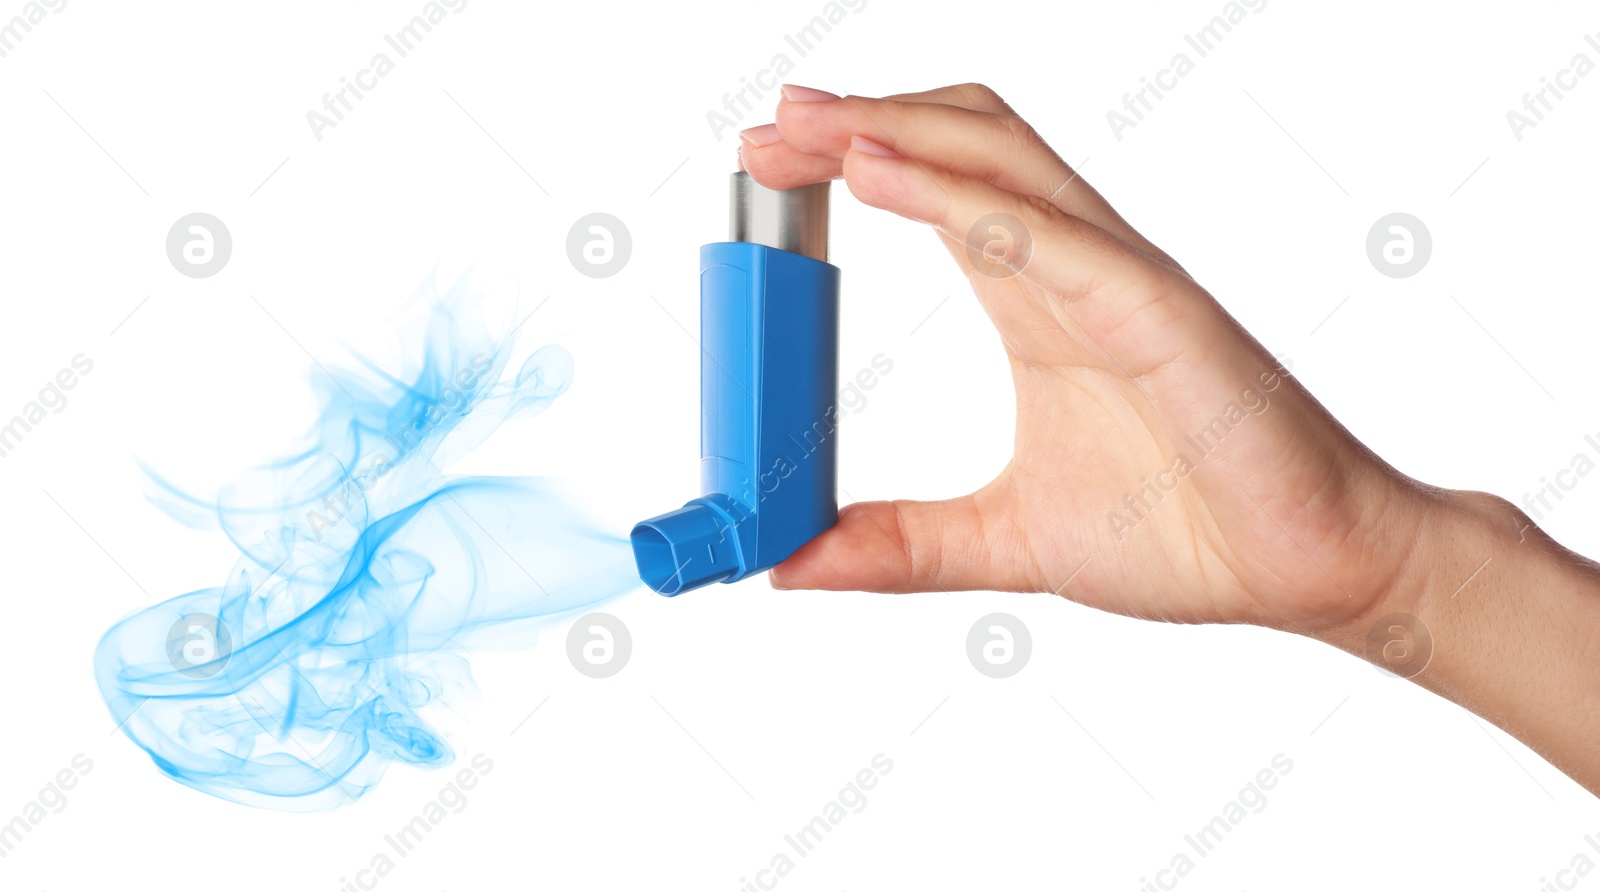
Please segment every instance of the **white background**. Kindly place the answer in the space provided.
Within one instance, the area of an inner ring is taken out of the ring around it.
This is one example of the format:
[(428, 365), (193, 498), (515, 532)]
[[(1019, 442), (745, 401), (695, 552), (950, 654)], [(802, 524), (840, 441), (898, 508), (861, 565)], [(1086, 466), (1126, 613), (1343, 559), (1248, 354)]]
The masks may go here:
[[(429, 273), (475, 261), (514, 276), (538, 311), (524, 334), (573, 351), (577, 383), (549, 412), (490, 441), (470, 471), (561, 475), (616, 532), (696, 495), (696, 347), (696, 246), (722, 238), (736, 135), (714, 139), (705, 114), (786, 51), (797, 83), (873, 95), (975, 80), (993, 85), (1144, 232), (1175, 255), (1354, 432), (1402, 470), (1441, 486), (1491, 490), (1520, 502), (1600, 432), (1592, 404), (1599, 75), (1589, 77), (1519, 143), (1505, 114), (1582, 51), (1600, 16), (1578, 4), (1273, 3), (1251, 15), (1120, 142), (1105, 117), (1224, 6), (1220, 1), (1019, 4), (870, 1), (801, 59), (783, 40), (824, 7), (819, 0), (616, 5), (472, 3), (445, 21), (321, 142), (304, 116), (371, 58), (422, 2), (117, 3), (71, 0), (0, 60), (0, 415), (9, 417), (78, 352), (96, 363), (70, 399), (0, 462), (1, 605), (0, 820), (7, 820), (80, 751), (95, 769), (0, 865), (0, 889), (336, 889), (438, 791), (444, 777), (397, 766), (365, 800), (325, 814), (288, 815), (225, 803), (173, 783), (113, 727), (90, 674), (94, 645), (111, 622), (158, 599), (221, 582), (234, 557), (220, 537), (179, 528), (142, 499), (137, 459), (211, 486), (293, 442), (311, 418), (308, 352), (329, 363), (385, 344), (386, 325)], [(613, 679), (589, 680), (568, 664), (558, 623), (534, 650), (475, 659), (482, 698), (455, 748), (492, 757), (496, 770), (378, 889), (737, 889), (878, 752), (894, 769), (779, 889), (1137, 889), (1279, 752), (1295, 767), (1180, 889), (1538, 888), (1600, 832), (1596, 800), (1513, 740), (1436, 697), (1321, 644), (1255, 629), (1168, 627), (1101, 614), (1049, 596), (774, 593), (758, 579), (666, 600), (639, 590), (607, 607), (633, 630), (633, 660)], [(843, 375), (883, 353), (894, 363), (841, 438), (841, 500), (958, 495), (987, 481), (1008, 456), (1013, 408), (999, 342), (932, 235), (858, 204), (836, 188), (833, 259), (845, 272)], [(171, 223), (192, 210), (216, 214), (232, 229), (234, 257), (214, 278), (180, 277), (163, 251)], [(1422, 218), (1436, 243), (1427, 269), (1404, 281), (1379, 276), (1364, 253), (1368, 227), (1393, 210)], [(616, 214), (632, 231), (634, 256), (613, 279), (579, 276), (565, 256), (567, 227), (594, 210)], [(1015, 614), (1032, 630), (1033, 660), (1009, 680), (981, 677), (964, 653), (973, 620), (994, 610)], [(1550, 533), (1578, 550), (1600, 555), (1600, 483), (1586, 482), (1544, 519)], [(770, 121), (771, 93), (740, 126)]]

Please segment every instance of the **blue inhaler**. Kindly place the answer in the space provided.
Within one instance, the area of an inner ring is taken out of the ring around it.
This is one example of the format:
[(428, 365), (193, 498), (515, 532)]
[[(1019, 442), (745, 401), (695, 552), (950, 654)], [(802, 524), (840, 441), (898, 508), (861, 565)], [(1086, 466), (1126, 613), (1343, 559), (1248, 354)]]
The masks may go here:
[(701, 472), (703, 495), (678, 509), (637, 523), (630, 536), (640, 578), (655, 591), (668, 596), (717, 582), (733, 582), (771, 568), (836, 522), (837, 359), (840, 270), (827, 262), (829, 182), (780, 191), (766, 189), (743, 172), (733, 173), (730, 208), (730, 240), (700, 248)]

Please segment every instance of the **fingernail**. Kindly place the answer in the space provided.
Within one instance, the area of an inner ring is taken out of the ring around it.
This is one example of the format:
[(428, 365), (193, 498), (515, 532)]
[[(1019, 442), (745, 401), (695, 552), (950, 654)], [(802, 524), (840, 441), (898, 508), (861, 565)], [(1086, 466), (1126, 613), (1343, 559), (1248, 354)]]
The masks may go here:
[(851, 136), (850, 151), (886, 158), (899, 158), (898, 153), (872, 140), (859, 136)]
[(825, 91), (797, 85), (784, 84), (780, 87), (784, 98), (792, 102), (824, 102), (837, 100), (841, 97)]
[(740, 131), (740, 138), (753, 148), (760, 148), (777, 142), (782, 138), (775, 124), (766, 124)]

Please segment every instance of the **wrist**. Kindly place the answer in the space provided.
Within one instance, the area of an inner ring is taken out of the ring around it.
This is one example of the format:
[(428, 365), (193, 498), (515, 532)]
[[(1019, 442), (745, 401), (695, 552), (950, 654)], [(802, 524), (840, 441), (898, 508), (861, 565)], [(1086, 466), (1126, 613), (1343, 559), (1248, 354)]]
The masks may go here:
[(1592, 757), (1575, 757), (1571, 741), (1600, 739), (1600, 665), (1593, 656), (1600, 634), (1600, 566), (1556, 544), (1510, 502), (1482, 492), (1420, 492), (1429, 505), (1418, 516), (1409, 555), (1370, 613), (1320, 638), (1455, 702), (1512, 733), (1591, 790), (1600, 789), (1600, 767)]
[(1434, 491), (1425, 496), (1432, 502), (1422, 515), (1410, 555), (1402, 566), (1384, 600), (1384, 611), (1443, 619), (1455, 615), (1462, 596), (1474, 586), (1495, 563), (1495, 576), (1512, 560), (1533, 556), (1518, 553), (1527, 535), (1538, 531), (1521, 511), (1507, 501), (1491, 494), (1472, 491)]
[(1420, 651), (1437, 642), (1437, 631), (1460, 633), (1470, 614), (1460, 612), (1461, 598), (1490, 574), (1496, 578), (1518, 561), (1537, 557), (1545, 551), (1531, 546), (1540, 532), (1523, 512), (1506, 500), (1481, 492), (1418, 488), (1411, 492), (1410, 509), (1399, 513), (1381, 536), (1409, 541), (1391, 572), (1381, 577), (1381, 586), (1365, 610), (1318, 634), (1316, 638), (1409, 679), (1426, 671), (1431, 656)]

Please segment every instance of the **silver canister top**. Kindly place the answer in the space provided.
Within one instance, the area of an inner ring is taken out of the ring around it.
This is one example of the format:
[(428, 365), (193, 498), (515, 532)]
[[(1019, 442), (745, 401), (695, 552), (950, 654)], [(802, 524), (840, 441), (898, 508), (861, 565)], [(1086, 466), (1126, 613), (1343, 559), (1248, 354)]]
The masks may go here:
[(784, 190), (769, 189), (756, 182), (747, 172), (739, 171), (732, 175), (730, 195), (730, 240), (760, 244), (823, 261), (827, 261), (830, 181)]

